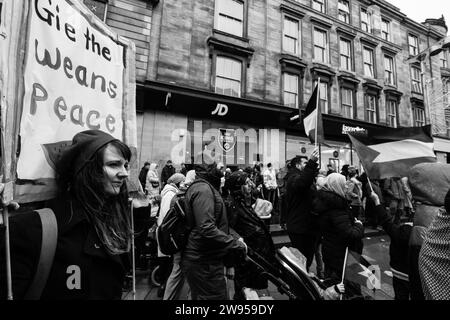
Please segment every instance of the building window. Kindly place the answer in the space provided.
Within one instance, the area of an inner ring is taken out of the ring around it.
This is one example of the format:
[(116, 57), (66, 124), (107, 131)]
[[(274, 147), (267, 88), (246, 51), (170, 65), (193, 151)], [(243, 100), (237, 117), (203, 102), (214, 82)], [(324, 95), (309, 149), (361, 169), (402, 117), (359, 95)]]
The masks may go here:
[(283, 87), (284, 85), (283, 94), (283, 101), (285, 106), (294, 108), (298, 108), (298, 96), (299, 89), (299, 79), (298, 75), (293, 74), (289, 73), (283, 73)]
[(390, 22), (388, 20), (382, 19), (381, 28), (382, 38), (387, 41), (391, 41), (390, 34)]
[(440, 55), (441, 65), (442, 68), (448, 68), (448, 52), (447, 50), (443, 50)]
[(326, 31), (314, 28), (314, 59), (321, 62), (326, 63), (328, 62), (327, 55), (327, 35)]
[(414, 126), (424, 126), (425, 124), (425, 112), (423, 108), (419, 107), (413, 107), (413, 116)]
[(450, 108), (445, 108), (444, 112), (445, 114), (446, 129), (447, 137), (450, 137)]
[(421, 77), (421, 69), (415, 66), (411, 66), (411, 76), (412, 92), (423, 94), (422, 86)]
[(242, 66), (242, 62), (237, 60), (221, 56), (217, 56), (216, 63), (215, 91), (216, 92), (221, 94), (239, 97), (241, 96), (241, 84)]
[(442, 85), (443, 91), (443, 102), (445, 105), (446, 108), (449, 103), (449, 99), (448, 97), (449, 91), (449, 86), (450, 82), (447, 80), (443, 79)]
[(216, 27), (217, 29), (234, 35), (242, 37), (244, 32), (244, 4), (242, 1), (234, 0), (216, 0), (216, 22), (217, 20)]
[(394, 85), (395, 85), (394, 59), (392, 57), (384, 55), (385, 75), (385, 84)]
[(413, 56), (417, 55), (419, 52), (418, 39), (416, 36), (412, 35), (408, 35), (408, 36), (409, 54)]
[(366, 97), (366, 121), (372, 123), (377, 123), (377, 100), (378, 100), (377, 96), (371, 94), (367, 94)]
[(312, 0), (312, 8), (320, 12), (325, 13), (325, 0)]
[(341, 112), (342, 116), (346, 118), (353, 119), (354, 117), (354, 113), (353, 94), (353, 90), (343, 87), (341, 89)]
[(338, 3), (338, 19), (346, 23), (350, 23), (350, 12), (349, 1), (345, 0), (339, 0)]
[(373, 28), (372, 27), (372, 18), (371, 13), (366, 10), (368, 9), (361, 9), (361, 29), (366, 32), (371, 33)]
[(388, 126), (395, 128), (397, 127), (397, 117), (398, 119), (397, 112), (397, 102), (394, 100), (387, 100), (387, 120)]
[(348, 40), (341, 38), (340, 41), (340, 68), (346, 70), (351, 71), (352, 69), (352, 57), (351, 42)]
[(373, 50), (366, 47), (364, 47), (363, 50), (364, 71), (364, 75), (368, 77), (374, 78), (375, 77), (374, 72), (374, 59)]
[(299, 55), (300, 51), (300, 24), (299, 20), (293, 19), (288, 17), (284, 17), (283, 38), (283, 50), (292, 54)]
[[(321, 108), (321, 112), (325, 114), (327, 114), (329, 109), (329, 103), (328, 92), (329, 94), (328, 86), (328, 82), (322, 82), (321, 80), (319, 87), (319, 104)], [(314, 88), (316, 84), (317, 86), (317, 81), (315, 81)]]

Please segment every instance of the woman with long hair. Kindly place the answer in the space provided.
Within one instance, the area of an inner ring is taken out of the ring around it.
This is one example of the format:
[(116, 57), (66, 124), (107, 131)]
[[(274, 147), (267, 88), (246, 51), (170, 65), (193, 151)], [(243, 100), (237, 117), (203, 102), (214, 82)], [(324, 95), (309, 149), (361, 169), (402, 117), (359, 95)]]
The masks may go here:
[[(41, 294), (30, 296), (30, 288), (37, 292), (33, 285), (38, 263), (43, 262), (40, 253), (43, 241), (42, 226), (39, 216), (35, 211), (12, 217), (10, 227), (13, 289), (14, 297), (20, 299), (120, 299), (125, 275), (129, 265), (128, 254), (131, 248), (131, 239), (132, 233), (126, 180), (128, 176), (128, 163), (131, 157), (131, 151), (125, 144), (106, 133), (98, 130), (86, 130), (75, 135), (70, 145), (62, 149), (61, 155), (55, 166), (57, 174), (59, 190), (58, 196), (46, 205), (52, 210), (56, 219), (57, 236), (55, 253), (47, 279), (40, 289)], [(4, 271), (0, 270), (0, 281), (2, 289), (0, 296), (4, 294)], [(5, 264), (1, 261), (1, 269)]]

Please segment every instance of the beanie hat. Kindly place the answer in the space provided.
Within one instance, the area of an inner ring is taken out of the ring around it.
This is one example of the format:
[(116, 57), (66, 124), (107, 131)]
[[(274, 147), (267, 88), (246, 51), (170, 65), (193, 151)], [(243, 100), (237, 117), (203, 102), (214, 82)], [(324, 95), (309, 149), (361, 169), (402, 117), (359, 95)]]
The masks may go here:
[(233, 172), (227, 179), (225, 183), (225, 187), (231, 192), (240, 190), (242, 185), (246, 183), (248, 177), (247, 173), (238, 170), (238, 171)]
[(99, 130), (87, 130), (77, 133), (73, 138), (71, 144), (62, 149), (60, 158), (56, 165), (56, 171), (61, 175), (71, 178), (75, 177), (93, 157), (98, 150), (107, 144), (114, 141), (120, 141), (109, 134)]
[(177, 185), (182, 182), (185, 181), (186, 177), (182, 174), (180, 173), (176, 173), (169, 177), (169, 179), (167, 181), (168, 184), (173, 184)]

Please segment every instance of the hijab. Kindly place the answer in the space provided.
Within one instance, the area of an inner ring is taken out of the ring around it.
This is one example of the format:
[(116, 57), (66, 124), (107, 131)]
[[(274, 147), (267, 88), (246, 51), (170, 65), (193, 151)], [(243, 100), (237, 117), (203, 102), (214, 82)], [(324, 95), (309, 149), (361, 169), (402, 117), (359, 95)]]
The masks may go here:
[(327, 176), (327, 179), (325, 189), (327, 190), (335, 193), (343, 198), (346, 198), (345, 186), (346, 182), (346, 178), (342, 174), (336, 173), (331, 173), (331, 174)]
[(150, 166), (149, 171), (154, 172), (158, 177), (157, 171), (156, 169), (157, 165), (156, 163), (151, 163)]

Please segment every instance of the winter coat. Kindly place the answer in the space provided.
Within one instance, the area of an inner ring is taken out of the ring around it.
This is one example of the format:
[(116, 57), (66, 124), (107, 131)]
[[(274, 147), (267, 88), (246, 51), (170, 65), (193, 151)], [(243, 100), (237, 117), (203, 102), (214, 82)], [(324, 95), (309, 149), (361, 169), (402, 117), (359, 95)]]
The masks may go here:
[(406, 224), (394, 223), (394, 217), (381, 205), (377, 205), (375, 209), (378, 220), (385, 231), (389, 236), (391, 240), (390, 247), (390, 265), (393, 276), (405, 281), (409, 281), (409, 268), (408, 259), (409, 241), (412, 229), (412, 225)]
[(352, 178), (346, 182), (346, 186), (347, 198), (350, 202), (351, 207), (352, 206), (361, 206), (362, 204), (362, 200), (361, 202), (362, 196), (362, 183), (359, 181), (354, 177)]
[[(159, 215), (157, 219), (157, 224), (159, 227), (162, 223), (167, 213), (171, 207), (171, 202), (174, 197), (179, 191), (174, 185), (170, 184), (166, 184), (161, 193), (161, 202), (159, 211)], [(162, 257), (166, 256), (160, 251), (160, 248), (158, 244), (158, 257)]]
[(202, 179), (202, 173), (196, 171), (198, 179), (190, 186), (186, 192), (186, 199), (189, 212), (188, 215), (190, 217), (188, 221), (193, 227), (190, 233), (183, 255), (183, 259), (199, 261), (206, 263), (211, 262), (224, 261), (225, 257), (231, 250), (244, 251), (244, 245), (239, 242), (230, 234), (225, 204), (218, 190), (212, 187), (206, 180)]
[(323, 259), (325, 266), (335, 271), (339, 276), (342, 272), (346, 248), (349, 247), (349, 250), (358, 251), (359, 248), (362, 248), (362, 240), (364, 233), (364, 229), (363, 225), (359, 223), (355, 223), (351, 216), (349, 205), (347, 200), (336, 194), (329, 191), (319, 190), (317, 196), (314, 200), (312, 210), (319, 215), (320, 230), (322, 237), (322, 249)]
[(146, 183), (146, 189), (150, 197), (155, 197), (153, 196), (159, 195), (160, 187), (161, 186), (155, 187), (151, 184), (157, 182), (159, 183), (159, 179), (157, 174), (156, 171), (152, 170), (149, 170), (147, 174)]
[(428, 300), (450, 300), (450, 279), (449, 275), (450, 267), (450, 215), (445, 209), (441, 208), (426, 233), (419, 257), (419, 267), (422, 286), (425, 298)]
[(309, 160), (302, 172), (295, 167), (291, 168), (286, 176), (287, 180), (285, 198), (286, 204), (285, 219), (288, 233), (295, 234), (307, 234), (314, 235), (318, 233), (317, 217), (311, 214), (311, 208), (312, 200), (315, 195), (315, 188), (313, 185), (314, 178), (317, 165), (314, 161)]
[(277, 187), (276, 174), (274, 169), (273, 168), (271, 169), (267, 169), (265, 170), (263, 175), (264, 181), (264, 185), (266, 189), (271, 190), (276, 189)]
[[(70, 199), (60, 198), (52, 201), (48, 206), (54, 211), (57, 220), (58, 230), (57, 246), (53, 263), (46, 285), (40, 298), (44, 300), (78, 300), (121, 299), (123, 282), (126, 269), (129, 264), (127, 255), (112, 255), (107, 252), (78, 202), (73, 200), (71, 205)], [(33, 211), (15, 215), (10, 220), (10, 233), (13, 293), (15, 299), (23, 299), (36, 271), (40, 253), (42, 238), (42, 226), (38, 213)], [(6, 286), (4, 264), (4, 242), (1, 240), (0, 269), (0, 298), (5, 298)]]
[(176, 171), (174, 167), (173, 166), (169, 167), (170, 166), (165, 165), (162, 171), (161, 176), (161, 182), (163, 186), (167, 183), (167, 181)]
[[(273, 241), (269, 231), (264, 221), (260, 219), (252, 207), (248, 205), (244, 202), (243, 197), (232, 197), (230, 196), (226, 203), (230, 226), (236, 232), (243, 238), (248, 247), (262, 256), (268, 261), (276, 266), (275, 249)], [(262, 289), (267, 288), (268, 284), (266, 279), (254, 264), (247, 262), (244, 260), (238, 262), (235, 268), (235, 281), (239, 282), (240, 287), (249, 287), (255, 289)]]

